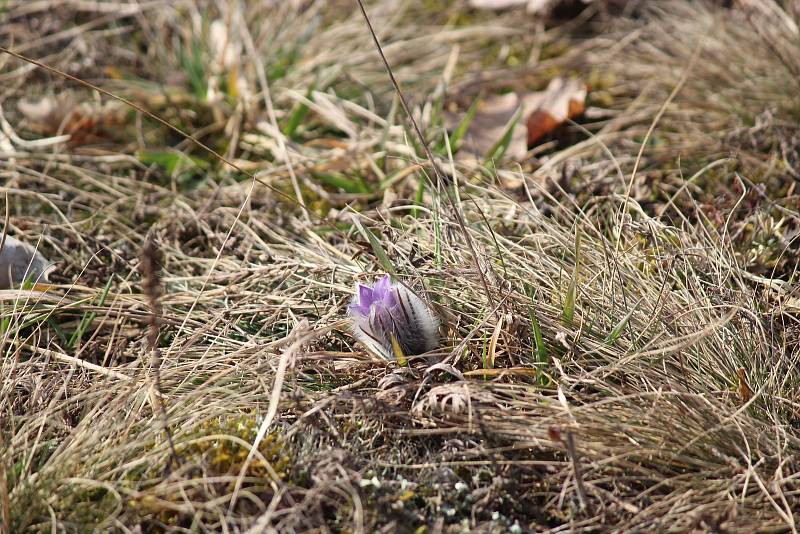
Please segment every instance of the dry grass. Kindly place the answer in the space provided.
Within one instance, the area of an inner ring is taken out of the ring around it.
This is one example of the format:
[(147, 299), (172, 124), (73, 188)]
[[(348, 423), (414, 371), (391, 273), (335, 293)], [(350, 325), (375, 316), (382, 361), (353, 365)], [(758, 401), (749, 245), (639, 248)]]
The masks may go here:
[[(464, 106), (481, 91), (544, 86), (553, 75), (579, 74), (593, 83), (587, 120), (569, 135), (537, 149), (527, 161), (483, 166), (455, 164), (444, 149), (436, 154), (451, 183), (430, 185), (431, 170), (403, 117), (360, 15), (350, 2), (142, 2), (5, 3), (0, 31), (11, 48), (130, 100), (192, 135), (236, 164), (235, 170), (139, 111), (3, 54), (0, 166), (11, 234), (34, 244), (59, 265), (58, 284), (46, 291), (0, 290), (3, 326), (0, 394), (0, 527), (7, 532), (35, 531), (524, 532), (773, 532), (796, 531), (800, 507), (800, 383), (795, 275), (797, 263), (797, 31), (800, 6), (753, 2), (749, 9), (670, 1), (624, 13), (588, 11), (557, 24), (519, 15), (474, 13), (463, 4), (419, 1), (371, 3), (368, 9), (419, 121), (434, 146), (442, 138), (441, 111), (446, 102)], [(375, 359), (353, 343), (344, 320), (355, 280), (371, 281), (389, 269), (431, 303), (443, 320), (443, 347), (405, 367)], [(21, 101), (48, 95), (60, 104), (38, 118)], [(378, 248), (353, 224), (353, 216), (381, 242)], [(451, 194), (466, 225), (461, 229), (446, 197)], [(229, 30), (210, 38), (213, 20)], [(463, 231), (470, 235), (481, 271), (477, 268)]]

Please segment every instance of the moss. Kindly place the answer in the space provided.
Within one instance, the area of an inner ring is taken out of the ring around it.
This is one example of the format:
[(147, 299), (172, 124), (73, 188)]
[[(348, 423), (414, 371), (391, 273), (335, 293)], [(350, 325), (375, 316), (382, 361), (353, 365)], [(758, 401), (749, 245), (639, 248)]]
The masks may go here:
[[(215, 436), (234, 436), (249, 444), (255, 440), (260, 422), (254, 413), (243, 413), (233, 416), (209, 420), (202, 423), (193, 437), (187, 440), (188, 445), (178, 447), (178, 453), (189, 461), (206, 467), (208, 476), (239, 475), (251, 448), (236, 440), (220, 438)], [(293, 459), (279, 429), (273, 429), (265, 435), (259, 444), (258, 451), (264, 459), (252, 459), (245, 472), (245, 476), (269, 479), (272, 471), (282, 479), (286, 479), (293, 463)]]
[[(188, 527), (198, 522), (213, 521), (212, 512), (206, 517), (202, 512), (190, 511), (187, 507), (187, 498), (192, 501), (196, 499), (204, 500), (233, 492), (238, 478), (247, 460), (251, 444), (255, 440), (261, 420), (253, 411), (205, 420), (176, 444), (176, 451), (182, 463), (175, 471), (185, 477), (177, 483), (174, 479), (158, 477), (158, 483), (139, 489), (137, 495), (126, 502), (126, 512), (149, 528), (159, 530), (174, 527)], [(241, 490), (260, 496), (266, 501), (270, 498), (270, 484), (276, 476), (281, 480), (289, 480), (294, 467), (295, 457), (280, 429), (273, 429), (264, 436), (258, 447), (259, 456), (255, 456), (246, 466)], [(247, 507), (250, 503), (243, 503), (241, 507)], [(146, 480), (141, 485), (149, 485)], [(167, 487), (161, 482), (169, 482)]]

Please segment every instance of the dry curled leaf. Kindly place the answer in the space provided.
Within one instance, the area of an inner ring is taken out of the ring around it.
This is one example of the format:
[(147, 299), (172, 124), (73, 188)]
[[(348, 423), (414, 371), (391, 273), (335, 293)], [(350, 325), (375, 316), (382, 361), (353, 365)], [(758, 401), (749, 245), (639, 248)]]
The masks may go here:
[(412, 413), (419, 417), (430, 415), (443, 415), (447, 414), (458, 415), (472, 412), (472, 398), (470, 388), (466, 383), (447, 384), (434, 387), (415, 402), (412, 408)]
[[(560, 12), (562, 17), (566, 13), (576, 14), (581, 12), (583, 8), (598, 0), (470, 0), (470, 6), (476, 9), (499, 11), (524, 6), (527, 14), (536, 16), (540, 18), (547, 17), (555, 13)], [(606, 0), (599, 5), (603, 6), (612, 6), (617, 5), (618, 8), (625, 8), (627, 0)]]
[(528, 3), (528, 0), (470, 0), (470, 6), (477, 9), (496, 10), (501, 10), (523, 5)]
[[(800, 312), (800, 298), (792, 297), (785, 300), (781, 308), (782, 311), (788, 313), (796, 313)], [(778, 280), (775, 282), (783, 282)]]
[(238, 65), (242, 47), (241, 43), (234, 39), (230, 31), (229, 25), (219, 18), (210, 24), (208, 37), (210, 50), (213, 58), (212, 68), (226, 71)]
[(746, 404), (752, 397), (753, 393), (747, 383), (746, 377), (746, 373), (744, 368), (737, 369), (738, 385), (738, 389), (740, 400), (742, 404)]
[(386, 375), (378, 382), (378, 390), (387, 390), (399, 385), (405, 384), (409, 382), (410, 375), (404, 367)]
[(585, 102), (587, 94), (586, 84), (578, 80), (565, 80), (561, 78), (555, 78), (550, 83), (545, 91), (541, 95), (540, 100), (527, 118), (527, 146), (532, 147), (544, 137), (569, 120), (580, 116), (585, 110)]
[[(535, 108), (538, 103), (539, 97), (537, 93), (531, 93), (521, 96), (515, 93), (508, 93), (500, 95), (493, 95), (483, 98), (479, 103), (474, 117), (464, 138), (458, 154), (458, 159), (466, 159), (481, 158), (487, 156), (489, 152), (501, 139), (506, 132), (511, 120), (521, 109), (522, 119), (517, 122), (513, 129), (505, 154), (509, 158), (518, 160), (523, 159), (527, 151), (526, 139), (527, 133), (524, 116), (526, 112)], [(445, 118), (446, 125), (449, 130), (455, 129), (463, 118), (463, 114), (447, 113)]]
[(62, 98), (62, 102), (51, 96), (47, 96), (36, 100), (21, 99), (18, 103), (18, 108), (25, 118), (34, 123), (39, 124), (47, 124), (59, 122), (58, 117), (64, 112), (59, 109), (73, 104), (67, 102)]
[(7, 235), (0, 251), (0, 289), (10, 289), (14, 285), (18, 285), (29, 279), (36, 283), (47, 283), (49, 274), (54, 266), (40, 253), (34, 247), (15, 238)]
[[(500, 140), (506, 132), (510, 122), (516, 114), (520, 113), (521, 118), (514, 126), (504, 156), (516, 160), (524, 159), (528, 149), (533, 147), (546, 136), (562, 125), (569, 119), (574, 119), (584, 112), (587, 93), (587, 85), (578, 80), (567, 80), (555, 77), (544, 91), (519, 94), (515, 93), (488, 96), (479, 102), (474, 116), (458, 153), (458, 159), (484, 158)], [(463, 118), (463, 114), (448, 113), (444, 116), (447, 128), (452, 131), (458, 126)]]
[(65, 134), (70, 135), (70, 144), (79, 145), (98, 141), (108, 134), (111, 130), (124, 122), (125, 112), (116, 102), (110, 101), (101, 104), (93, 101), (78, 103), (73, 95), (65, 93), (57, 96), (45, 96), (36, 100), (23, 99), (18, 102), (18, 110), (26, 120), (28, 128), (40, 134), (49, 136)]
[(457, 379), (462, 381), (465, 379), (463, 374), (453, 366), (449, 364), (442, 363), (438, 363), (427, 368), (425, 371), (426, 374), (429, 374), (435, 371), (440, 370), (445, 372), (451, 375)]
[(560, 0), (470, 0), (470, 6), (477, 9), (496, 10), (496, 11), (503, 10), (519, 6), (525, 5), (527, 13), (532, 14), (547, 14)]

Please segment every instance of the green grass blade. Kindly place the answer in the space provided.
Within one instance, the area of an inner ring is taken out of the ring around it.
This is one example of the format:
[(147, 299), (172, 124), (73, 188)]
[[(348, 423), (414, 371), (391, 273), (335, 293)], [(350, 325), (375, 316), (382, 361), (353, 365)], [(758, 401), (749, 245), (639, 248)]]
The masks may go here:
[(549, 379), (545, 372), (550, 363), (549, 353), (546, 345), (545, 345), (541, 328), (536, 311), (536, 306), (535, 291), (528, 285), (526, 292), (531, 300), (531, 304), (529, 310), (529, 314), (534, 343), (533, 354), (539, 372), (538, 377), (539, 382), (544, 385), (548, 383)]
[(396, 271), (388, 255), (382, 246), (379, 240), (370, 230), (363, 226), (354, 214), (352, 218), (354, 224), (361, 234), (370, 244), (376, 257), (386, 272), (392, 276), (396, 276)]
[(347, 193), (354, 194), (370, 193), (369, 187), (362, 180), (352, 179), (338, 173), (312, 173), (312, 176), (317, 180), (327, 186), (339, 189)]
[(47, 322), (50, 326), (55, 332), (58, 337), (61, 344), (66, 346), (68, 343), (66, 336), (61, 328), (53, 317), (48, 317)]
[(604, 343), (611, 345), (615, 343), (628, 323), (633, 314), (637, 310), (639, 305), (643, 301), (640, 299), (631, 309), (617, 324), (608, 335), (604, 340)]
[[(415, 205), (422, 206), (423, 204), (425, 189), (426, 180), (424, 170), (422, 170), (418, 182), (417, 190), (415, 196)], [(411, 215), (417, 219), (420, 215), (420, 211), (416, 208), (411, 209)]]
[(140, 150), (136, 152), (136, 157), (144, 164), (149, 165), (154, 164), (160, 167), (170, 176), (174, 176), (184, 171), (191, 170), (204, 170), (209, 167), (209, 163), (202, 159), (186, 155), (184, 153), (172, 150)]
[(188, 80), (195, 98), (200, 101), (205, 101), (208, 95), (208, 76), (206, 72), (206, 60), (204, 56), (200, 38), (196, 37), (191, 40), (189, 51), (182, 47), (179, 51), (179, 60)]
[[(457, 153), (462, 139), (468, 131), (476, 115), (480, 101), (477, 97), (470, 106), (466, 113), (453, 132), (449, 137), (449, 143), (453, 154)], [(442, 138), (437, 144), (436, 148), (436, 152), (442, 155), (447, 155), (446, 139)], [(447, 135), (446, 131), (443, 135)]]
[(289, 118), (289, 119), (281, 132), (288, 138), (294, 138), (294, 134), (298, 127), (302, 122), (308, 113), (309, 107), (304, 103), (299, 103), (298, 105)]
[[(68, 348), (73, 348), (77, 346), (86, 331), (93, 322), (96, 317), (96, 312), (88, 312), (83, 314), (83, 315), (77, 329), (70, 338), (67, 344)], [(112, 283), (113, 277), (110, 277), (105, 286), (103, 291), (100, 296), (98, 306), (103, 306), (106, 299)]]
[(453, 152), (453, 153), (457, 152), (460, 145), (461, 140), (469, 129), (476, 115), (479, 105), (480, 99), (476, 98), (473, 102), (462, 120), (454, 131), (452, 136), (450, 136), (450, 142)]
[[(287, 138), (294, 139), (294, 135), (297, 129), (308, 114), (310, 108), (304, 102), (299, 102), (287, 121), (282, 130), (282, 132)], [(315, 89), (313, 85), (307, 90), (306, 97), (309, 101), (313, 101), (313, 92)]]
[(575, 251), (575, 264), (565, 300), (563, 309), (562, 318), (563, 323), (567, 326), (571, 326), (573, 322), (577, 295), (580, 260), (580, 253), (581, 235), (578, 229), (576, 230)]
[(491, 166), (493, 162), (501, 160), (511, 142), (514, 130), (522, 115), (522, 110), (520, 107), (514, 114), (507, 124), (507, 125), (502, 136), (488, 152), (486, 156), (487, 165)]
[(536, 362), (542, 364), (549, 364), (549, 357), (546, 345), (544, 343), (540, 325), (535, 310), (532, 306), (530, 312), (530, 318), (535, 344), (535, 352)]

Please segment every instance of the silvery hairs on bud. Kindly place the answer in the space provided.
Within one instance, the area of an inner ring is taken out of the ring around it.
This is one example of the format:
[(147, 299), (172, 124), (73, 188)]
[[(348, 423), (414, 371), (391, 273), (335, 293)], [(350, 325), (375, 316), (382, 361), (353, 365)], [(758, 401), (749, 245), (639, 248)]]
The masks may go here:
[(439, 321), (426, 304), (412, 292), (401, 284), (392, 282), (387, 274), (375, 283), (372, 287), (357, 283), (355, 298), (348, 308), (348, 313), (352, 321), (352, 331), (356, 338), (372, 351), (387, 359), (401, 359), (409, 355), (416, 355), (435, 349), (439, 343), (438, 329)]

